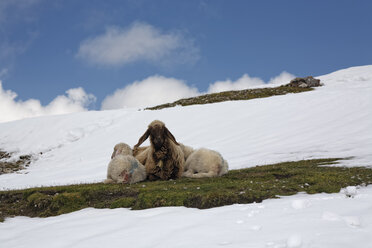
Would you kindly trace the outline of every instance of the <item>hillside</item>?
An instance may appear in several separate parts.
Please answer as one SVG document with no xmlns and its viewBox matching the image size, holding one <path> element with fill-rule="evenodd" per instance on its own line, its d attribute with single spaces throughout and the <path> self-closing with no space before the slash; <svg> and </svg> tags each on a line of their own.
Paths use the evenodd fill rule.
<svg viewBox="0 0 372 248">
<path fill-rule="evenodd" d="M 176 107 L 153 111 L 138 111 L 134 109 L 127 109 L 107 111 L 94 111 L 56 116 L 34 118 L 0 124 L 0 148 L 16 156 L 29 154 L 34 157 L 28 169 L 17 174 L 5 174 L 0 176 L 0 189 L 96 182 L 100 182 L 104 179 L 112 148 L 116 143 L 123 142 L 134 145 L 152 120 L 157 119 L 164 121 L 178 141 L 196 148 L 205 147 L 217 150 L 228 160 L 231 169 L 247 168 L 252 166 L 315 158 L 354 157 L 343 164 L 350 166 L 371 166 L 372 134 L 370 130 L 372 123 L 371 112 L 372 72 L 371 65 L 338 71 L 331 74 L 319 77 L 325 85 L 308 92 L 255 99 L 248 101 L 233 101 L 204 105 L 194 105 L 186 107 Z"/>
<path fill-rule="evenodd" d="M 278 86 L 280 87 L 264 88 L 250 89 L 235 91 L 228 91 L 210 94 L 207 94 L 195 97 L 182 99 L 176 101 L 172 103 L 168 103 L 152 107 L 145 108 L 151 110 L 157 110 L 170 107 L 181 106 L 199 105 L 206 104 L 222 102 L 230 101 L 245 100 L 249 100 L 258 98 L 262 98 L 279 95 L 284 95 L 290 93 L 299 93 L 309 91 L 313 88 L 304 88 L 284 86 Z"/>
<path fill-rule="evenodd" d="M 269 175 L 275 184 L 258 184 L 253 187 L 261 196 L 256 203 L 233 205 L 203 210 L 181 207 L 166 207 L 135 211 L 124 209 L 98 209 L 86 208 L 76 212 L 43 219 L 23 217 L 7 218 L 0 226 L 0 247 L 21 247 L 23 243 L 33 247 L 92 247 L 105 245 L 109 239 L 113 245 L 130 245 L 138 247 L 193 246 L 214 247 L 218 246 L 241 247 L 367 247 L 372 241 L 370 234 L 372 230 L 372 188 L 362 186 L 342 188 L 339 193 L 310 195 L 303 193 L 278 199 L 261 200 L 266 199 L 271 186 L 288 188 L 294 192 L 319 184 L 318 189 L 307 193 L 338 192 L 341 187 L 370 182 L 369 170 L 360 174 L 358 166 L 372 168 L 372 66 L 359 66 L 318 77 L 325 85 L 299 94 L 288 94 L 242 101 L 232 101 L 208 104 L 140 111 L 133 109 L 125 109 L 109 111 L 93 111 L 65 115 L 34 118 L 0 124 L 0 150 L 11 153 L 11 157 L 4 160 L 10 162 L 21 156 L 31 155 L 31 164 L 25 169 L 12 173 L 0 175 L 0 190 L 23 189 L 4 193 L 23 208 L 16 208 L 12 210 L 18 211 L 37 208 L 40 199 L 45 199 L 49 205 L 44 205 L 53 215 L 57 205 L 63 210 L 65 197 L 72 197 L 80 202 L 73 211 L 85 207 L 109 207 L 113 206 L 95 206 L 96 202 L 90 201 L 85 188 L 84 197 L 80 191 L 85 185 L 53 187 L 46 191 L 31 188 L 36 187 L 96 183 L 92 187 L 92 194 L 106 176 L 106 170 L 114 144 L 121 142 L 134 145 L 153 119 L 163 120 L 178 141 L 196 148 L 205 147 L 219 151 L 229 163 L 230 169 L 247 169 L 244 173 L 248 178 L 254 170 L 261 176 Z M 326 166 L 348 166 L 354 170 L 337 168 L 345 173 L 342 180 L 338 173 L 329 175 L 320 169 L 314 179 L 301 176 L 307 172 L 283 171 L 263 172 L 267 167 L 255 167 L 283 162 L 347 157 L 337 163 L 327 159 Z M 177 183 L 170 181 L 157 184 L 134 185 L 131 205 L 122 201 L 109 203 L 130 207 L 145 203 L 147 197 L 166 192 L 164 188 Z M 232 197 L 239 200 L 230 203 L 247 203 L 255 200 L 244 201 L 244 195 L 250 187 L 248 179 L 239 181 L 239 171 L 234 171 L 221 180 L 231 180 Z M 206 203 L 216 206 L 225 205 L 208 198 L 209 191 L 204 189 Z M 192 191 L 198 192 L 197 181 L 180 180 L 193 186 Z M 301 184 L 291 185 L 288 176 L 298 179 Z M 170 194 L 168 200 L 180 200 Z M 167 201 L 160 201 L 160 206 L 167 206 Z M 163 230 L 155 235 L 151 234 L 153 230 Z M 183 190 L 183 187 L 174 186 L 174 190 Z M 220 190 L 218 194 L 222 195 L 229 190 Z M 146 195 L 151 189 L 158 190 Z M 40 216 L 32 212 L 29 216 Z"/>
</svg>

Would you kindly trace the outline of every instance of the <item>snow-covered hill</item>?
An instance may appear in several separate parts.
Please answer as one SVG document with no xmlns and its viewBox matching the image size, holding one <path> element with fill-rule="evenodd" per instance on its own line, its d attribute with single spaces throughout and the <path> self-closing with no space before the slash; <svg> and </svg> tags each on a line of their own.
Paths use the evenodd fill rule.
<svg viewBox="0 0 372 248">
<path fill-rule="evenodd" d="M 125 142 L 133 146 L 152 120 L 159 119 L 165 122 L 178 141 L 194 147 L 206 147 L 220 151 L 228 161 L 231 169 L 242 168 L 284 161 L 299 160 L 313 158 L 354 157 L 343 163 L 350 166 L 372 166 L 372 66 L 361 66 L 338 71 L 318 78 L 326 85 L 310 92 L 243 101 L 239 101 L 165 109 L 156 111 L 139 111 L 135 109 L 77 113 L 66 115 L 41 117 L 0 124 L 0 148 L 20 154 L 34 154 L 35 159 L 29 168 L 19 174 L 0 175 L 0 189 L 21 188 L 44 185 L 54 185 L 101 181 L 105 178 L 106 168 L 114 145 L 119 142 Z"/>
<path fill-rule="evenodd" d="M 132 109 L 96 112 L 88 112 L 66 115 L 36 118 L 0 124 L 0 148 L 20 154 L 34 154 L 35 159 L 29 168 L 19 174 L 0 175 L 0 189 L 9 189 L 39 186 L 103 181 L 114 143 L 123 142 L 133 145 L 146 129 L 148 123 L 155 119 L 163 120 L 179 141 L 194 147 L 206 147 L 219 150 L 229 162 L 231 169 L 235 169 L 284 161 L 314 158 L 353 157 L 343 163 L 348 166 L 372 166 L 372 66 L 362 66 L 342 70 L 319 77 L 325 85 L 310 92 L 260 99 L 165 109 L 157 111 L 139 111 Z M 125 209 L 86 209 L 73 213 L 44 219 L 21 217 L 11 218 L 0 224 L 0 247 L 101 247 L 105 246 L 146 247 L 269 247 L 372 247 L 372 186 L 357 189 L 356 197 L 347 198 L 344 193 L 307 195 L 303 194 L 272 200 L 257 204 L 234 205 L 206 210 L 189 209 L 177 207 L 132 211 Z"/>
</svg>

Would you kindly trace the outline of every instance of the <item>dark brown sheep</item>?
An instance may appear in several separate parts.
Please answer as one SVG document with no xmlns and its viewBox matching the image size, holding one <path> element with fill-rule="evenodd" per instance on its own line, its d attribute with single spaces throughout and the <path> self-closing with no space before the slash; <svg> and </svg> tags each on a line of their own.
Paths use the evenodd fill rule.
<svg viewBox="0 0 372 248">
<path fill-rule="evenodd" d="M 176 179 L 182 176 L 185 161 L 183 152 L 180 146 L 172 134 L 167 128 L 164 123 L 158 120 L 155 120 L 149 124 L 148 128 L 134 147 L 134 152 L 138 150 L 140 145 L 149 137 L 151 145 L 145 150 L 139 152 L 136 158 L 143 162 L 146 168 L 146 172 L 149 180 L 157 180 L 159 179 L 163 180 Z"/>
</svg>

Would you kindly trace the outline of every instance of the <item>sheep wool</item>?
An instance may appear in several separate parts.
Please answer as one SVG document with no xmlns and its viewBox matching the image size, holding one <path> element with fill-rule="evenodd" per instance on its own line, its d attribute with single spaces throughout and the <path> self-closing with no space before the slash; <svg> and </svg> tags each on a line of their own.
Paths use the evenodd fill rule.
<svg viewBox="0 0 372 248">
<path fill-rule="evenodd" d="M 146 179 L 146 171 L 144 166 L 133 156 L 132 157 L 133 152 L 129 145 L 124 143 L 120 143 L 114 146 L 114 151 L 111 157 L 112 158 L 108 166 L 107 173 L 107 178 L 103 183 L 130 183 L 130 184 L 142 181 Z"/>
<path fill-rule="evenodd" d="M 149 124 L 148 128 L 144 134 L 140 138 L 138 142 L 134 147 L 134 151 L 150 136 L 150 146 L 146 149 L 137 155 L 137 157 L 140 161 L 144 161 L 145 166 L 148 179 L 151 180 L 156 180 L 160 179 L 163 180 L 176 179 L 182 176 L 185 158 L 181 148 L 174 137 L 166 127 L 164 123 L 158 120 L 155 120 Z"/>
<path fill-rule="evenodd" d="M 188 157 L 192 154 L 193 151 L 194 153 L 194 149 L 192 147 L 185 145 L 181 143 L 179 143 L 183 153 L 184 153 L 184 157 L 185 161 L 186 161 Z"/>
<path fill-rule="evenodd" d="M 130 183 L 128 184 L 136 183 L 142 181 L 146 179 L 146 175 L 145 168 L 139 161 L 132 156 L 124 155 L 119 154 L 113 158 L 110 162 L 108 166 L 107 175 L 107 179 L 103 182 L 108 183 Z"/>
<path fill-rule="evenodd" d="M 183 177 L 195 178 L 212 177 L 222 176 L 228 172 L 228 165 L 227 161 L 223 158 L 221 154 L 215 151 L 209 149 L 203 148 L 194 151 L 187 159 L 185 165 L 185 172 L 183 173 Z"/>
</svg>

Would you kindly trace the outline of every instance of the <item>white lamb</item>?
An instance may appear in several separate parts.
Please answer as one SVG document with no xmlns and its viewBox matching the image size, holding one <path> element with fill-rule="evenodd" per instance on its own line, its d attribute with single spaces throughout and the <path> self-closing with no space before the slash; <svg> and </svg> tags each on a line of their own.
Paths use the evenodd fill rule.
<svg viewBox="0 0 372 248">
<path fill-rule="evenodd" d="M 223 158 L 221 154 L 215 151 L 204 148 L 200 148 L 191 153 L 187 159 L 185 163 L 183 177 L 196 178 L 213 177 L 222 176 L 228 172 L 228 165 L 227 161 Z"/>
<path fill-rule="evenodd" d="M 107 171 L 107 178 L 103 183 L 130 183 L 130 184 L 142 181 L 146 179 L 146 173 L 145 168 L 137 159 L 133 157 L 132 150 L 129 145 L 124 143 L 120 143 L 115 145 L 113 154 L 112 154 L 110 163 L 109 163 Z"/>
</svg>

